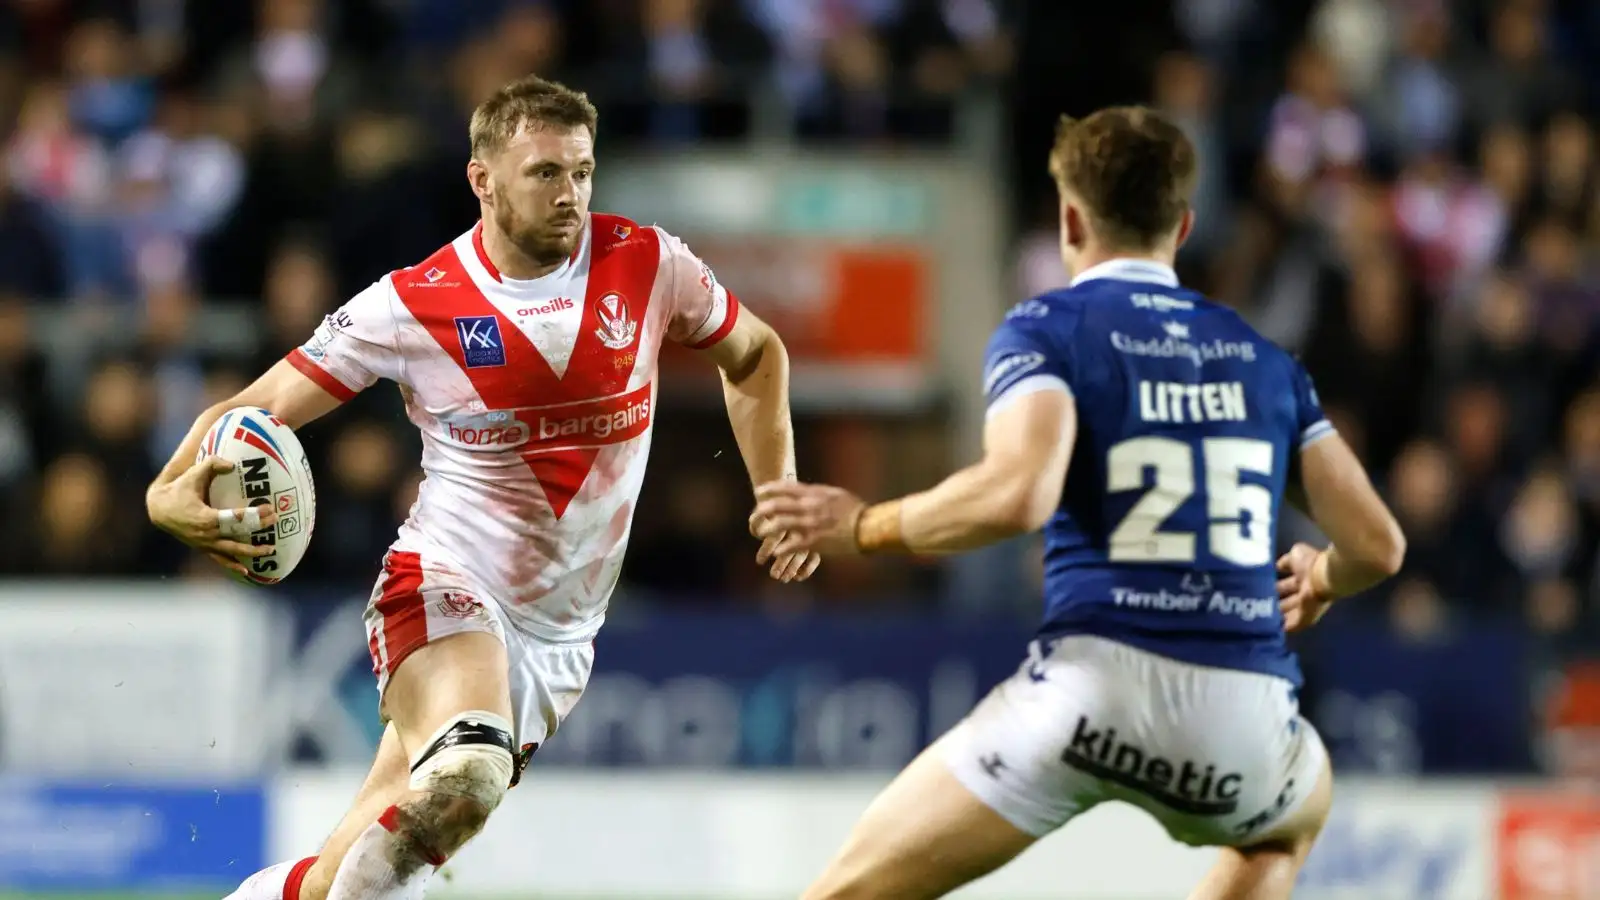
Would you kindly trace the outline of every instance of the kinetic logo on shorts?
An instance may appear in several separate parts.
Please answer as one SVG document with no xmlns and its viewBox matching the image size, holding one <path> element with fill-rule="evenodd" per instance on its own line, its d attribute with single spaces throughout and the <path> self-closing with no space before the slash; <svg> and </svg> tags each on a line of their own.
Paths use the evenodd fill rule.
<svg viewBox="0 0 1600 900">
<path fill-rule="evenodd" d="M 1175 811 L 1200 816 L 1221 816 L 1236 813 L 1243 776 L 1237 772 L 1218 772 L 1215 764 L 1203 764 L 1190 760 L 1174 761 L 1152 754 L 1126 741 L 1119 741 L 1115 727 L 1094 729 L 1085 716 L 1080 716 L 1068 746 L 1061 754 L 1062 762 L 1094 776 L 1149 796 Z"/>
<path fill-rule="evenodd" d="M 620 443 L 642 435 L 649 427 L 652 408 L 651 386 L 646 384 L 630 392 L 612 397 L 520 412 L 518 418 L 533 431 L 527 452 L 537 452 L 562 448 Z"/>
</svg>

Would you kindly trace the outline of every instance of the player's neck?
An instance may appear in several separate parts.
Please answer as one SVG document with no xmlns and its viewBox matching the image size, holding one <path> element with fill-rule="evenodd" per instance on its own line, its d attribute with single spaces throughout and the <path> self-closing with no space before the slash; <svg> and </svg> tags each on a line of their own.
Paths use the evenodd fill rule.
<svg viewBox="0 0 1600 900">
<path fill-rule="evenodd" d="M 1161 250 L 1125 250 L 1100 246 L 1090 246 L 1077 254 L 1075 269 L 1069 264 L 1073 279 L 1104 263 L 1120 260 L 1151 262 L 1173 268 L 1175 261 L 1175 253 Z"/>
<path fill-rule="evenodd" d="M 482 243 L 485 254 L 502 277 L 518 281 L 538 279 L 560 268 L 561 262 L 543 263 L 536 261 L 523 252 L 507 237 L 495 227 L 489 219 L 484 218 L 482 228 Z"/>
</svg>

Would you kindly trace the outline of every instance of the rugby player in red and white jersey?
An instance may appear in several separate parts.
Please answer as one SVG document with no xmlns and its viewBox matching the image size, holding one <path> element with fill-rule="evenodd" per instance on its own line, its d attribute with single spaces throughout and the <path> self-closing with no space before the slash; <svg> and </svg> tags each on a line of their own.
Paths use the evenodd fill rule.
<svg viewBox="0 0 1600 900">
<path fill-rule="evenodd" d="M 431 873 L 481 828 L 528 762 L 579 700 L 592 667 L 593 643 L 619 572 L 652 436 L 658 353 L 668 339 L 699 351 L 721 370 L 729 418 L 753 484 L 795 476 L 786 351 L 776 334 L 735 299 L 679 240 L 656 227 L 589 211 L 597 114 L 583 93 L 529 77 L 504 87 L 480 106 L 471 118 L 468 181 L 480 201 L 481 223 L 421 263 L 388 274 L 326 318 L 311 339 L 238 395 L 202 413 L 146 496 L 151 521 L 233 569 L 251 549 L 240 540 L 241 513 L 206 506 L 207 484 L 227 462 L 193 463 L 202 435 L 225 410 L 242 405 L 266 408 L 292 427 L 304 426 L 383 378 L 397 383 L 424 442 L 420 496 L 387 555 L 366 613 L 368 640 L 387 726 L 367 782 L 316 858 L 278 864 L 249 878 L 233 896 L 240 900 L 417 899 Z M 804 579 L 820 558 L 803 553 L 777 556 L 770 571 L 781 580 Z M 772 539 L 757 554 L 765 561 L 777 545 Z"/>
</svg>

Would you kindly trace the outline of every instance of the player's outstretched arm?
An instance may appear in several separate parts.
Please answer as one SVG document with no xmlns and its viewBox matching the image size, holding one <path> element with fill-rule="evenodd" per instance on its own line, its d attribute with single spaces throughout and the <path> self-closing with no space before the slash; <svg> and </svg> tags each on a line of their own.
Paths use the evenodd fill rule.
<svg viewBox="0 0 1600 900">
<path fill-rule="evenodd" d="M 1400 526 L 1374 488 L 1362 464 L 1345 441 L 1338 434 L 1329 434 L 1300 450 L 1299 467 L 1307 512 L 1332 542 L 1322 550 L 1303 544 L 1297 545 L 1278 562 L 1284 577 L 1279 586 L 1285 605 L 1286 625 L 1293 631 L 1313 624 L 1333 601 L 1367 589 L 1396 574 L 1403 564 L 1406 542 Z"/>
<path fill-rule="evenodd" d="M 992 408 L 985 427 L 983 460 L 954 474 L 930 490 L 867 507 L 842 488 L 777 482 L 759 487 L 757 514 L 762 520 L 763 536 L 787 533 L 784 545 L 830 552 L 896 552 L 922 554 L 952 553 L 985 545 L 1039 529 L 1058 507 L 1076 436 L 1076 408 L 1071 394 L 1064 390 L 1040 390 L 1018 396 Z"/>
<path fill-rule="evenodd" d="M 770 326 L 747 309 L 742 309 L 731 331 L 717 343 L 701 352 L 720 369 L 729 421 L 753 485 L 794 479 L 796 475 L 792 421 L 789 400 L 789 357 L 780 337 Z M 783 581 L 802 580 L 812 575 L 820 562 L 820 556 L 804 552 L 776 554 L 777 540 L 767 540 L 758 552 L 758 564 L 771 564 L 771 576 Z"/>
<path fill-rule="evenodd" d="M 215 474 L 230 470 L 231 463 L 216 458 L 195 462 L 204 435 L 226 411 L 243 405 L 266 409 L 294 429 L 335 409 L 342 402 L 286 361 L 280 361 L 238 395 L 204 410 L 147 491 L 146 504 L 151 522 L 193 547 L 200 549 L 226 568 L 244 571 L 236 558 L 256 556 L 272 551 L 271 547 L 255 547 L 224 535 L 217 512 L 207 501 L 210 483 Z M 233 510 L 235 521 L 247 521 L 250 510 Z M 271 524 L 274 515 L 267 510 L 259 524 Z"/>
</svg>

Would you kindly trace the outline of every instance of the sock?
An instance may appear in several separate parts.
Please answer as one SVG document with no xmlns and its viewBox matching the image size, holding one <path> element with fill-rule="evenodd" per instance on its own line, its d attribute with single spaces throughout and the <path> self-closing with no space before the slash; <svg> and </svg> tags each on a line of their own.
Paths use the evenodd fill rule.
<svg viewBox="0 0 1600 900">
<path fill-rule="evenodd" d="M 246 879 L 226 900 L 298 900 L 301 882 L 318 857 L 279 863 L 258 872 Z"/>
<path fill-rule="evenodd" d="M 397 807 L 390 806 L 376 822 L 360 835 L 344 858 L 334 878 L 327 900 L 421 900 L 425 885 L 437 867 L 446 862 L 442 856 L 419 846 L 411 839 L 399 833 Z"/>
</svg>

